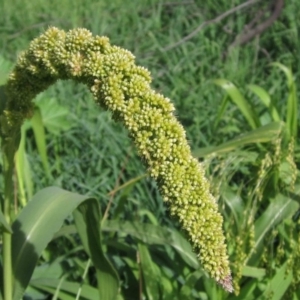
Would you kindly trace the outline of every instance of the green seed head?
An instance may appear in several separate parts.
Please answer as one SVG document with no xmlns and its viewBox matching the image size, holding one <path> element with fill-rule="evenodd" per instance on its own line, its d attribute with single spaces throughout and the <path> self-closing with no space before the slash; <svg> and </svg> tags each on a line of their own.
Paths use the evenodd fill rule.
<svg viewBox="0 0 300 300">
<path fill-rule="evenodd" d="M 209 191 L 209 184 L 204 175 L 203 168 L 196 159 L 192 157 L 190 148 L 187 141 L 184 129 L 176 119 L 173 113 L 174 107 L 170 100 L 152 90 L 150 86 L 151 80 L 150 73 L 144 68 L 135 65 L 134 57 L 129 51 L 110 45 L 108 38 L 104 37 L 93 37 L 90 32 L 85 29 L 75 29 L 66 33 L 56 28 L 50 28 L 42 35 L 30 43 L 29 50 L 21 55 L 9 79 L 6 92 L 9 100 L 5 114 L 7 121 L 6 136 L 16 126 L 20 126 L 23 119 L 31 115 L 33 108 L 32 99 L 39 93 L 59 79 L 72 79 L 86 84 L 95 98 L 96 103 L 111 111 L 114 118 L 122 122 L 128 130 L 140 154 L 147 166 L 150 174 L 157 182 L 160 191 L 172 215 L 176 216 L 187 233 L 194 247 L 205 270 L 228 291 L 232 292 L 231 276 L 224 235 L 222 229 L 223 218 L 218 211 L 217 203 Z"/>
</svg>

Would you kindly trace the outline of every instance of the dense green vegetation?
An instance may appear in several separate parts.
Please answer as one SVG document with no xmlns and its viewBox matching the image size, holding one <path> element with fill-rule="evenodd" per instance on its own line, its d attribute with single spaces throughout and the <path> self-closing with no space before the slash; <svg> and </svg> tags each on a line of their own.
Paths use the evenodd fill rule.
<svg viewBox="0 0 300 300">
<path fill-rule="evenodd" d="M 52 185 L 100 199 L 103 217 L 109 219 L 102 227 L 104 248 L 108 257 L 120 276 L 123 299 L 300 299 L 299 176 L 298 100 L 297 83 L 299 79 L 299 53 L 297 13 L 300 9 L 300 2 L 292 0 L 287 3 L 280 17 L 270 29 L 246 45 L 228 50 L 235 37 L 249 21 L 251 14 L 248 10 L 235 13 L 218 23 L 208 25 L 191 39 L 168 51 L 163 49 L 177 42 L 205 21 L 213 18 L 243 1 L 118 1 L 19 1 L 2 0 L 0 4 L 0 84 L 3 84 L 20 51 L 27 49 L 29 42 L 51 25 L 67 30 L 78 27 L 88 28 L 95 35 L 107 35 L 113 43 L 134 52 L 138 64 L 147 67 L 152 73 L 154 88 L 173 100 L 177 110 L 176 115 L 185 127 L 193 152 L 203 161 L 212 184 L 212 192 L 218 200 L 225 222 L 224 226 L 232 265 L 235 293 L 231 295 L 221 290 L 202 270 L 190 246 L 179 231 L 177 221 L 169 217 L 153 181 L 144 175 L 146 171 L 138 158 L 125 129 L 112 121 L 108 113 L 97 108 L 86 88 L 71 82 L 59 82 L 35 99 L 46 130 L 46 156 L 43 150 L 43 134 L 37 132 L 40 120 L 26 122 L 17 164 L 18 182 L 16 188 L 19 201 L 17 205 L 23 206 L 34 193 L 44 187 Z M 94 299 L 95 285 L 95 272 L 75 233 L 71 216 L 43 253 L 26 295 L 27 299 L 65 299 L 74 299 L 82 282 L 81 299 Z"/>
</svg>

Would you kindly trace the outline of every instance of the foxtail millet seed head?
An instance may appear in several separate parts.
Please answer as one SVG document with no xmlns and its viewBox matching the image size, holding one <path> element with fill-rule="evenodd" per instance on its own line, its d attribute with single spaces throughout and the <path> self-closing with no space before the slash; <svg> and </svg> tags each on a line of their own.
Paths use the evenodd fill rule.
<svg viewBox="0 0 300 300">
<path fill-rule="evenodd" d="M 233 292 L 228 257 L 222 227 L 223 219 L 218 210 L 217 204 L 209 189 L 209 184 L 204 175 L 204 171 L 200 163 L 192 157 L 190 148 L 187 141 L 184 129 L 174 116 L 174 107 L 170 100 L 152 90 L 150 86 L 151 78 L 149 71 L 142 67 L 135 65 L 134 56 L 128 51 L 118 47 L 110 45 L 108 37 L 94 37 L 87 29 L 76 29 L 66 32 L 53 27 L 48 29 L 45 33 L 31 42 L 29 49 L 21 54 L 7 84 L 6 93 L 9 100 L 3 116 L 8 125 L 5 129 L 5 133 L 8 137 L 11 129 L 17 126 L 21 126 L 23 119 L 29 117 L 33 110 L 32 99 L 59 79 L 72 79 L 87 85 L 94 97 L 97 104 L 112 112 L 114 119 L 121 121 L 127 129 L 149 171 L 150 175 L 156 180 L 160 191 L 172 215 L 176 216 L 187 233 L 194 247 L 205 270 L 228 291 Z"/>
</svg>

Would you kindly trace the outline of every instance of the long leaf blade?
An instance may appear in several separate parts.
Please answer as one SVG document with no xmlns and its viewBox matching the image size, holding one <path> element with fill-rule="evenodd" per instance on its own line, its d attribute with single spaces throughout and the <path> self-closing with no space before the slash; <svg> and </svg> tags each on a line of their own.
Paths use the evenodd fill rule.
<svg viewBox="0 0 300 300">
<path fill-rule="evenodd" d="M 257 85 L 252 84 L 247 86 L 249 90 L 253 92 L 269 110 L 271 116 L 273 120 L 273 121 L 277 122 L 281 121 L 279 114 L 276 108 L 272 102 L 271 98 L 269 94 L 266 90 L 261 87 Z"/>
<path fill-rule="evenodd" d="M 293 275 L 291 271 L 287 272 L 288 268 L 287 267 L 287 263 L 285 263 L 278 269 L 277 269 L 276 273 L 273 278 L 269 281 L 264 293 L 263 296 L 270 299 L 275 300 L 281 300 L 288 288 L 291 284 L 293 279 Z"/>
<path fill-rule="evenodd" d="M 43 121 L 40 109 L 36 106 L 34 113 L 34 114 L 30 121 L 34 132 L 35 139 L 40 157 L 41 157 L 42 163 L 47 177 L 50 178 L 50 172 L 48 158 L 46 148 L 46 139 Z"/>
<path fill-rule="evenodd" d="M 24 207 L 28 201 L 27 200 L 27 199 L 32 197 L 33 186 L 30 165 L 28 161 L 25 147 L 26 133 L 26 132 L 29 127 L 29 120 L 22 125 L 21 130 L 21 138 L 18 150 L 16 153 L 15 158 L 15 165 L 17 176 L 18 185 L 19 191 L 19 202 L 21 203 L 22 207 Z"/>
<path fill-rule="evenodd" d="M 161 277 L 160 270 L 157 265 L 155 265 L 152 261 L 151 257 L 146 245 L 139 243 L 138 245 L 140 262 L 143 276 L 143 281 L 147 295 L 148 300 L 155 300 L 160 298 L 160 283 Z"/>
<path fill-rule="evenodd" d="M 227 92 L 231 99 L 237 106 L 246 119 L 251 128 L 254 129 L 260 126 L 260 124 L 257 116 L 255 112 L 251 107 L 247 101 L 237 87 L 231 82 L 227 80 L 223 79 L 216 79 L 218 80 L 214 80 L 214 83 L 220 86 Z"/>
<path fill-rule="evenodd" d="M 255 223 L 255 242 L 253 247 L 248 255 L 247 261 L 249 261 L 249 265 L 255 265 L 259 260 L 262 250 L 264 238 L 269 231 L 285 219 L 292 216 L 299 208 L 299 204 L 295 201 L 290 198 L 285 196 L 281 194 L 278 194 L 275 199 L 273 199 L 262 215 L 259 217 Z"/>
<path fill-rule="evenodd" d="M 289 137 L 294 137 L 296 140 L 297 136 L 298 128 L 297 116 L 298 112 L 297 107 L 298 106 L 296 87 L 295 81 L 291 69 L 280 63 L 276 62 L 271 64 L 273 65 L 272 66 L 278 67 L 280 69 L 285 73 L 289 90 L 288 98 L 287 103 L 287 113 L 286 117 L 287 129 Z"/>
<path fill-rule="evenodd" d="M 39 257 L 41 253 L 52 239 L 54 234 L 58 231 L 67 216 L 71 214 L 74 209 L 83 202 L 88 200 L 95 201 L 95 199 L 66 191 L 56 187 L 49 187 L 38 192 L 21 212 L 12 225 L 13 232 L 12 239 L 12 252 L 13 270 L 15 278 L 13 299 L 16 300 L 20 299 L 29 282 Z"/>
<path fill-rule="evenodd" d="M 204 274 L 205 273 L 201 270 L 196 270 L 196 271 L 192 273 L 188 276 L 186 281 L 182 288 L 181 288 L 179 296 L 180 296 L 180 299 L 186 299 L 190 298 L 192 293 L 191 292 L 194 288 L 197 282 Z"/>
<path fill-rule="evenodd" d="M 203 148 L 193 151 L 193 154 L 197 157 L 202 157 L 214 153 L 222 153 L 230 151 L 248 144 L 255 143 L 262 143 L 269 142 L 277 138 L 283 127 L 283 122 L 274 122 L 260 127 L 247 133 L 241 135 L 233 139 L 218 146 L 212 146 Z"/>
<path fill-rule="evenodd" d="M 79 234 L 85 249 L 91 258 L 96 269 L 99 297 L 101 299 L 116 300 L 119 292 L 119 279 L 116 271 L 105 255 L 102 244 L 101 231 L 101 215 L 99 207 L 97 203 L 87 205 L 83 202 L 73 214 L 77 230 Z"/>
<path fill-rule="evenodd" d="M 31 282 L 31 285 L 39 289 L 51 292 L 53 295 L 58 285 L 60 284 L 60 290 L 59 294 L 63 293 L 67 293 L 71 295 L 74 300 L 77 293 L 77 292 L 80 287 L 82 288 L 81 294 L 81 298 L 79 299 L 85 299 L 89 300 L 98 299 L 99 297 L 97 289 L 94 288 L 85 284 L 80 285 L 79 283 L 65 281 L 61 283 L 61 285 L 59 279 L 54 279 L 43 278 L 39 279 L 36 279 Z"/>
<path fill-rule="evenodd" d="M 190 244 L 186 239 L 184 239 L 180 233 L 174 230 L 150 224 L 145 224 L 138 222 L 117 221 L 111 220 L 112 221 L 107 221 L 103 224 L 102 229 L 104 231 L 111 231 L 118 232 L 121 234 L 129 234 L 141 241 L 145 244 L 151 245 L 153 244 L 168 245 L 174 248 L 181 257 L 187 264 L 193 268 L 198 269 L 200 266 L 199 261 Z"/>
</svg>

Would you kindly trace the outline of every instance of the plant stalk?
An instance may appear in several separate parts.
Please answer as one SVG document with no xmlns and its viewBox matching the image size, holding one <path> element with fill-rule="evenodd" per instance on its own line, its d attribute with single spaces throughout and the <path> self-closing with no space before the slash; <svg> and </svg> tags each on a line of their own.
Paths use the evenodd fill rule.
<svg viewBox="0 0 300 300">
<path fill-rule="evenodd" d="M 14 188 L 13 183 L 13 166 L 14 151 L 5 151 L 9 149 L 9 148 L 4 149 L 4 162 L 3 160 L 4 168 L 4 179 L 5 183 L 4 190 L 4 199 L 2 204 L 4 217 L 5 217 L 7 224 L 11 225 L 11 203 L 13 203 Z M 12 237 L 11 233 L 10 233 L 5 230 L 3 232 L 3 251 L 2 255 L 3 261 L 3 276 L 4 298 L 6 300 L 12 300 L 13 294 L 13 282 L 12 259 L 12 253 L 11 249 Z"/>
</svg>

